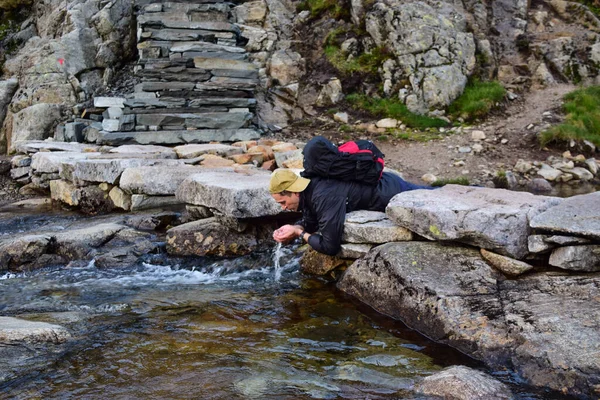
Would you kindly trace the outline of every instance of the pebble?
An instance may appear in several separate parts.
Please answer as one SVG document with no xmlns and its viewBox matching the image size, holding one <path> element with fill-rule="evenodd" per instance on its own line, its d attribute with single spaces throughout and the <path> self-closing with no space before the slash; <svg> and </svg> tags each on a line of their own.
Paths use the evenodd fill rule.
<svg viewBox="0 0 600 400">
<path fill-rule="evenodd" d="M 525 128 L 528 130 L 530 130 L 534 128 L 535 126 L 534 124 L 530 124 Z"/>
<path fill-rule="evenodd" d="M 485 132 L 480 130 L 475 130 L 471 132 L 471 138 L 474 142 L 475 141 L 485 140 L 486 138 Z"/>
<path fill-rule="evenodd" d="M 459 147 L 458 151 L 460 152 L 458 153 L 471 153 L 472 149 L 471 147 L 467 146 L 462 146 L 464 147 Z"/>
<path fill-rule="evenodd" d="M 508 139 L 502 139 L 501 142 L 501 144 L 507 144 L 508 143 Z"/>
<path fill-rule="evenodd" d="M 461 160 L 460 161 L 456 161 L 453 165 L 456 167 L 461 167 L 465 165 L 465 162 Z"/>
<path fill-rule="evenodd" d="M 472 146 L 473 153 L 478 154 L 482 152 L 484 150 L 483 145 L 477 143 Z"/>
</svg>

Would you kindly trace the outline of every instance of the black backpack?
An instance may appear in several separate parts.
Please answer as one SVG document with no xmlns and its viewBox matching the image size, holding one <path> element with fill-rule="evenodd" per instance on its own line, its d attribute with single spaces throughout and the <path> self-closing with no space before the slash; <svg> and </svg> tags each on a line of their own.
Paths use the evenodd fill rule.
<svg viewBox="0 0 600 400">
<path fill-rule="evenodd" d="M 384 165 L 384 154 L 370 141 L 364 140 L 350 141 L 338 147 L 322 136 L 316 136 L 307 143 L 303 150 L 304 161 L 303 162 L 304 170 L 300 175 L 306 178 L 319 177 L 348 181 L 353 181 L 367 185 L 376 185 L 382 176 Z"/>
</svg>

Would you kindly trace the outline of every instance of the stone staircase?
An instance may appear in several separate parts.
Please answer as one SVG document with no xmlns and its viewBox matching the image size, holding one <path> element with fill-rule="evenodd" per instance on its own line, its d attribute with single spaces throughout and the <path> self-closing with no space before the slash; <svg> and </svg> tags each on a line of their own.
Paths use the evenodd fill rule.
<svg viewBox="0 0 600 400">
<path fill-rule="evenodd" d="M 237 26 L 229 21 L 230 3 L 217 0 L 191 0 L 187 1 L 157 2 L 138 4 L 140 11 L 137 22 L 139 60 L 135 68 L 135 74 L 141 81 L 136 87 L 134 92 L 126 96 L 122 104 L 111 104 L 103 99 L 95 99 L 94 105 L 101 110 L 108 108 L 109 113 L 104 115 L 102 125 L 88 141 L 106 145 L 135 144 L 175 145 L 189 143 L 228 142 L 258 139 L 260 134 L 253 124 L 256 106 L 254 91 L 258 83 L 258 68 L 250 62 Z"/>
</svg>

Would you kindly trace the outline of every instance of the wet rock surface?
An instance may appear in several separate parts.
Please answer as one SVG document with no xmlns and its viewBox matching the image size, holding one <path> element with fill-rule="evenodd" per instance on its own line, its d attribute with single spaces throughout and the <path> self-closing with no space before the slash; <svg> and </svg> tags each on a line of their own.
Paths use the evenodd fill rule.
<svg viewBox="0 0 600 400">
<path fill-rule="evenodd" d="M 338 288 L 358 298 L 381 312 L 399 319 L 436 340 L 449 344 L 493 366 L 513 366 L 532 384 L 576 395 L 591 396 L 597 386 L 600 367 L 597 357 L 593 356 L 600 348 L 595 333 L 600 325 L 598 301 L 600 288 L 599 274 L 571 275 L 548 272 L 522 276 L 516 279 L 508 279 L 485 263 L 473 249 L 449 247 L 431 243 L 411 242 L 385 244 L 374 249 L 364 258 L 351 265 L 338 283 Z"/>
</svg>

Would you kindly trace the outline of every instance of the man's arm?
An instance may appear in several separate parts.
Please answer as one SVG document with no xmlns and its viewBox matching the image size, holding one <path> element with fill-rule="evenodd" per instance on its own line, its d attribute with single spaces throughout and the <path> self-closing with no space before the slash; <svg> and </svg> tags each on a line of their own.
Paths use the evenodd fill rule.
<svg viewBox="0 0 600 400">
<path fill-rule="evenodd" d="M 319 227 L 319 234 L 313 234 L 308 236 L 307 241 L 311 247 L 317 251 L 329 255 L 336 255 L 340 250 L 344 224 L 346 215 L 346 197 L 328 195 L 322 197 L 315 202 L 315 208 L 318 219 Z"/>
</svg>

